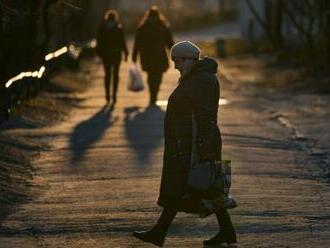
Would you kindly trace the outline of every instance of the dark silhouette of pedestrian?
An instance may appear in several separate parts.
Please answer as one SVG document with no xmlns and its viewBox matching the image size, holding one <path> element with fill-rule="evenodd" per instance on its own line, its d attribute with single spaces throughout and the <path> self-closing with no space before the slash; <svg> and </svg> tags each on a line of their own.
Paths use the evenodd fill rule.
<svg viewBox="0 0 330 248">
<path fill-rule="evenodd" d="M 166 49 L 170 49 L 172 47 L 173 43 L 172 35 L 168 25 L 163 15 L 159 11 L 157 7 L 154 6 L 146 12 L 136 32 L 132 59 L 135 64 L 139 54 L 142 68 L 148 75 L 147 81 L 150 94 L 150 105 L 156 103 L 158 93 L 162 79 L 163 73 L 168 69 L 169 65 L 167 53 Z"/>
<path fill-rule="evenodd" d="M 222 141 L 220 131 L 217 124 L 218 102 L 220 97 L 219 84 L 216 76 L 217 68 L 217 62 L 209 58 L 200 59 L 200 49 L 194 44 L 188 41 L 183 41 L 174 45 L 171 51 L 172 60 L 175 62 L 175 68 L 179 70 L 181 74 L 178 85 L 169 98 L 164 123 L 164 133 L 165 143 L 163 167 L 158 205 L 164 208 L 156 225 L 150 231 L 135 231 L 133 235 L 143 241 L 159 246 L 163 245 L 167 231 L 171 223 L 178 211 L 201 214 L 201 211 L 205 211 L 203 204 L 205 196 L 200 194 L 188 192 L 187 187 L 188 175 L 191 163 L 197 159 L 201 161 L 210 161 L 221 160 Z M 220 198 L 223 192 L 213 191 L 207 197 L 213 204 L 213 210 L 217 218 L 220 231 L 215 237 L 204 241 L 204 245 L 217 245 L 217 247 L 236 247 L 236 233 L 232 224 L 230 216 L 225 205 L 216 206 L 216 200 Z M 226 246 L 221 246 L 224 242 Z"/>
<path fill-rule="evenodd" d="M 114 10 L 110 10 L 105 13 L 104 19 L 99 29 L 97 36 L 97 48 L 96 48 L 98 56 L 102 59 L 103 64 L 105 73 L 105 77 L 104 81 L 106 98 L 107 102 L 110 102 L 110 82 L 112 78 L 112 96 L 113 104 L 115 104 L 117 99 L 117 94 L 119 79 L 119 70 L 123 51 L 125 56 L 125 61 L 127 61 L 128 53 L 126 42 L 122 25 L 118 23 L 118 13 Z"/>
</svg>

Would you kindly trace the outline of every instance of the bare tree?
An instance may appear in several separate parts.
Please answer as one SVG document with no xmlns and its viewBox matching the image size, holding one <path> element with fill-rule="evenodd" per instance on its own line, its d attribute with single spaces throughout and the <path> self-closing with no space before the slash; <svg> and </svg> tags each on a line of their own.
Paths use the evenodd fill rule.
<svg viewBox="0 0 330 248">
<path fill-rule="evenodd" d="M 219 15 L 220 14 L 225 11 L 225 0 L 218 0 L 219 11 Z"/>
<path fill-rule="evenodd" d="M 283 0 L 278 0 L 276 1 L 275 20 L 274 33 L 274 37 L 276 40 L 277 47 L 282 47 L 283 45 L 283 34 L 282 30 L 283 22 L 283 6 L 284 4 Z"/>
<path fill-rule="evenodd" d="M 42 51 L 46 51 L 47 49 L 48 44 L 51 37 L 51 31 L 49 25 L 49 8 L 54 4 L 58 2 L 58 0 L 47 0 L 43 3 L 42 8 L 42 16 L 45 36 L 44 40 L 41 46 Z"/>
<path fill-rule="evenodd" d="M 308 46 L 310 50 L 313 50 L 317 34 L 321 29 L 325 35 L 327 26 L 323 20 L 325 20 L 325 12 L 329 7 L 330 3 L 326 0 L 292 0 L 288 1 L 278 0 L 264 0 L 266 14 L 265 18 L 257 11 L 251 0 L 244 0 L 257 21 L 263 29 L 266 36 L 273 46 L 279 48 L 283 46 L 284 41 L 283 32 L 282 34 L 283 19 L 284 15 L 287 16 L 289 21 L 293 27 L 297 30 L 298 34 Z M 316 28 L 321 25 L 321 27 Z"/>
<path fill-rule="evenodd" d="M 258 12 L 256 8 L 252 2 L 250 1 L 252 0 L 245 0 L 245 2 L 247 5 L 249 9 L 254 16 L 256 20 L 260 25 L 263 29 L 267 38 L 271 43 L 275 48 L 277 45 L 276 40 L 272 31 L 272 28 L 270 23 L 264 20 Z M 269 0 L 264 0 L 267 1 Z"/>
<path fill-rule="evenodd" d="M 325 39 L 326 44 L 327 54 L 327 61 L 330 65 L 330 12 L 326 13 L 326 32 L 325 30 L 326 37 L 326 41 Z"/>
<path fill-rule="evenodd" d="M 298 32 L 303 38 L 305 42 L 306 42 L 310 49 L 313 49 L 314 43 L 314 36 L 317 18 L 317 6 L 320 2 L 316 1 L 304 0 L 292 0 L 286 2 L 283 6 L 283 10 L 288 17 L 292 24 Z"/>
</svg>

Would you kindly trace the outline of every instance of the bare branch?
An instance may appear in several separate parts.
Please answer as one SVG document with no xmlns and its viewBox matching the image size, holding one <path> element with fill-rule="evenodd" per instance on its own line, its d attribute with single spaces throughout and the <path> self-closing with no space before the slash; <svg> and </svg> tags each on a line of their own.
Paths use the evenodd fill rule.
<svg viewBox="0 0 330 248">
<path fill-rule="evenodd" d="M 246 3 L 252 13 L 262 27 L 266 33 L 271 42 L 274 44 L 273 34 L 272 33 L 270 29 L 266 23 L 260 16 L 254 6 L 251 2 L 250 0 L 245 0 Z"/>
<path fill-rule="evenodd" d="M 43 49 L 46 50 L 46 48 L 51 37 L 51 34 L 49 26 L 48 15 L 49 7 L 59 1 L 57 0 L 47 0 L 43 6 L 43 12 L 42 10 L 43 16 L 43 21 L 45 29 L 45 38 L 43 43 L 42 46 Z"/>
<path fill-rule="evenodd" d="M 71 3 L 64 0 L 61 2 L 65 5 L 67 5 L 67 6 L 76 10 L 82 10 L 82 8 Z"/>
<path fill-rule="evenodd" d="M 294 11 L 290 11 L 287 5 L 284 5 L 284 9 L 283 9 L 285 13 L 289 18 L 291 22 L 298 32 L 304 36 L 307 42 L 310 46 L 313 46 L 313 33 L 315 18 L 313 15 L 308 16 L 304 15 L 303 17 L 308 18 L 308 25 L 307 29 L 304 28 L 304 24 L 300 24 L 297 20 L 293 12 Z M 296 3 L 295 1 L 291 1 L 291 3 Z"/>
</svg>

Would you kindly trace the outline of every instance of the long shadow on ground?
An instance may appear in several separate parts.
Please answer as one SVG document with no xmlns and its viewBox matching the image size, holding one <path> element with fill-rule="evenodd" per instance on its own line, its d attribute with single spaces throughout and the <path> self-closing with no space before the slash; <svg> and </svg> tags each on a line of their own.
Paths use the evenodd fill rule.
<svg viewBox="0 0 330 248">
<path fill-rule="evenodd" d="M 163 125 L 164 111 L 160 107 L 156 106 L 150 106 L 141 112 L 141 108 L 135 107 L 125 108 L 125 127 L 126 135 L 137 155 L 138 163 L 143 166 L 147 165 L 149 161 L 151 153 L 161 145 L 163 138 Z"/>
<path fill-rule="evenodd" d="M 90 146 L 102 137 L 106 129 L 110 127 L 116 121 L 112 119 L 112 112 L 113 108 L 106 105 L 100 109 L 97 113 L 92 116 L 91 118 L 81 122 L 75 127 L 73 132 L 70 137 L 71 162 L 71 164 L 79 164 L 83 159 L 86 152 Z"/>
</svg>

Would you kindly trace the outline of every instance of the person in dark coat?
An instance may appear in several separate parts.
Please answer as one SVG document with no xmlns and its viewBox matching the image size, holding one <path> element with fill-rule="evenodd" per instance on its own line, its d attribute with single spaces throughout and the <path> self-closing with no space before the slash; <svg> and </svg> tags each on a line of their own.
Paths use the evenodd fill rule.
<svg viewBox="0 0 330 248">
<path fill-rule="evenodd" d="M 188 41 L 176 43 L 171 50 L 172 59 L 175 64 L 175 68 L 179 70 L 181 74 L 178 85 L 169 97 L 167 109 L 164 122 L 164 129 L 165 143 L 163 167 L 158 204 L 163 210 L 157 223 L 150 231 L 136 231 L 132 234 L 141 240 L 160 246 L 162 246 L 168 229 L 177 212 L 180 211 L 191 213 L 199 213 L 202 205 L 203 196 L 187 192 L 187 182 L 190 166 L 193 160 L 208 161 L 221 160 L 221 152 L 222 146 L 221 135 L 217 123 L 217 119 L 219 95 L 219 84 L 216 76 L 217 68 L 217 62 L 209 58 L 200 59 L 200 50 L 196 45 Z M 220 245 L 227 242 L 228 247 L 236 247 L 236 234 L 229 214 L 225 208 L 218 208 L 215 212 L 218 222 L 220 231 L 215 237 L 204 241 L 204 245 Z M 214 194 L 212 200 L 220 195 Z"/>
<path fill-rule="evenodd" d="M 106 101 L 110 103 L 110 87 L 111 75 L 112 77 L 112 96 L 113 104 L 115 104 L 117 99 L 117 92 L 119 80 L 119 70 L 121 61 L 122 53 L 123 52 L 125 56 L 125 61 L 127 61 L 128 53 L 126 42 L 122 25 L 118 23 L 118 16 L 117 12 L 113 10 L 110 10 L 105 13 L 104 19 L 98 31 L 97 38 L 97 46 L 96 50 L 98 55 L 102 60 L 104 68 L 105 73 L 105 77 L 104 81 L 105 89 Z"/>
<path fill-rule="evenodd" d="M 168 69 L 169 65 L 167 53 L 167 49 L 171 48 L 173 44 L 172 34 L 165 20 L 165 19 L 155 6 L 146 12 L 136 32 L 133 50 L 132 61 L 136 63 L 139 54 L 142 68 L 148 74 L 147 82 L 150 94 L 150 105 L 155 104 L 162 79 L 163 73 Z"/>
</svg>

